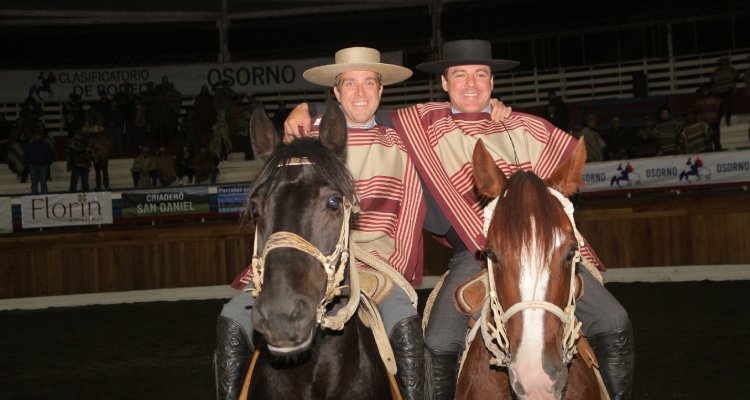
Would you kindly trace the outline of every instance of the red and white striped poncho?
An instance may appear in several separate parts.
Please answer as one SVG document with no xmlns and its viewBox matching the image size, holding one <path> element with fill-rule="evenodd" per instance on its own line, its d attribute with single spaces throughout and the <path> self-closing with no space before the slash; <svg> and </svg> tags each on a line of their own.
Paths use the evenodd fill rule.
<svg viewBox="0 0 750 400">
<path fill-rule="evenodd" d="M 502 122 L 492 122 L 488 113 L 452 114 L 450 103 L 429 103 L 398 110 L 393 113 L 394 126 L 399 134 L 421 178 L 445 215 L 472 254 L 477 254 L 484 244 L 482 208 L 476 194 L 473 181 L 471 161 L 475 144 L 480 138 L 497 164 L 507 176 L 518 170 L 530 170 L 543 179 L 548 177 L 562 162 L 570 156 L 577 142 L 575 138 L 543 119 L 526 114 L 514 112 Z M 580 252 L 600 269 L 605 268 L 588 244 Z"/>
<path fill-rule="evenodd" d="M 375 126 L 368 129 L 348 128 L 346 163 L 353 177 L 361 211 L 355 215 L 350 238 L 366 251 L 384 260 L 397 270 L 413 285 L 421 284 L 422 277 L 423 254 L 421 226 L 425 211 L 422 201 L 422 189 L 416 172 L 399 136 L 393 129 L 382 126 Z M 249 267 L 233 281 L 232 287 L 240 289 L 252 281 L 252 268 Z M 319 119 L 315 119 L 312 135 L 317 135 Z"/>
</svg>

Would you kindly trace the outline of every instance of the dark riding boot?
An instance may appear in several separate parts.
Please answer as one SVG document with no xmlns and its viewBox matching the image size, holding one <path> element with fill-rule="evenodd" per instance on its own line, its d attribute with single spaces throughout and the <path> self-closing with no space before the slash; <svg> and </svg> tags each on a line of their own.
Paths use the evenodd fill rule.
<svg viewBox="0 0 750 400">
<path fill-rule="evenodd" d="M 602 377 L 612 400 L 631 400 L 634 369 L 634 337 L 631 323 L 624 328 L 615 330 L 595 335 L 588 338 L 598 360 Z"/>
<path fill-rule="evenodd" d="M 252 353 L 254 351 L 243 329 L 238 322 L 220 315 L 217 326 L 217 344 L 215 358 L 216 388 L 218 400 L 235 400 L 239 397 Z"/>
<path fill-rule="evenodd" d="M 430 381 L 429 383 L 432 394 L 432 400 L 454 400 L 457 380 L 457 374 L 459 353 L 440 352 L 429 349 L 427 349 L 430 360 L 429 365 L 432 372 L 428 374 Z"/>
<path fill-rule="evenodd" d="M 424 371 L 425 364 L 424 343 L 420 317 L 416 315 L 404 319 L 398 322 L 394 327 L 391 333 L 390 342 L 394 353 L 397 369 L 396 377 L 399 389 L 404 400 L 424 400 L 424 380 L 425 376 Z"/>
</svg>

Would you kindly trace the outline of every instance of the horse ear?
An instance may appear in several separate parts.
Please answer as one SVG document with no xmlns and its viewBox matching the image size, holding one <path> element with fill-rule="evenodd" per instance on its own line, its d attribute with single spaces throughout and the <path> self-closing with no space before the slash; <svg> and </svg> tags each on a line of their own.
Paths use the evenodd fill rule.
<svg viewBox="0 0 750 400">
<path fill-rule="evenodd" d="M 273 124 L 267 115 L 263 107 L 256 107 L 252 114 L 251 121 L 252 144 L 254 152 L 261 160 L 266 161 L 270 155 L 281 145 L 281 138 L 277 133 Z"/>
<path fill-rule="evenodd" d="M 319 139 L 327 148 L 342 158 L 344 158 L 347 144 L 347 128 L 346 119 L 340 106 L 337 102 L 329 98 L 326 102 L 326 111 L 321 120 L 319 133 L 320 131 Z"/>
<path fill-rule="evenodd" d="M 507 180 L 504 174 L 496 164 L 481 140 L 478 140 L 475 146 L 472 157 L 473 175 L 478 194 L 483 197 L 492 198 L 499 196 Z"/>
<path fill-rule="evenodd" d="M 586 159 L 586 145 L 582 136 L 578 141 L 577 145 L 572 154 L 559 168 L 557 168 L 551 176 L 545 180 L 547 185 L 554 188 L 566 196 L 571 196 L 576 192 L 581 183 L 581 179 L 584 171 Z"/>
</svg>

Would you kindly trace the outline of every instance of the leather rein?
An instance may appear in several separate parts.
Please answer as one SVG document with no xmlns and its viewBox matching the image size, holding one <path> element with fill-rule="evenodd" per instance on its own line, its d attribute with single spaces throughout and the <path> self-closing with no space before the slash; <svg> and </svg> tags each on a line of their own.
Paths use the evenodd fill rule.
<svg viewBox="0 0 750 400">
<path fill-rule="evenodd" d="M 581 260 L 580 248 L 584 245 L 583 239 L 576 227 L 573 217 L 573 205 L 563 194 L 552 188 L 548 188 L 549 192 L 560 201 L 571 223 L 578 245 L 571 263 L 570 288 L 568 300 L 564 309 L 550 302 L 537 300 L 524 301 L 514 304 L 504 311 L 499 301 L 494 276 L 492 261 L 488 257 L 487 262 L 489 294 L 483 306 L 479 324 L 476 324 L 474 329 L 480 328 L 486 346 L 491 353 L 490 364 L 503 367 L 510 361 L 511 355 L 506 328 L 507 321 L 514 315 L 524 310 L 530 309 L 534 310 L 539 309 L 552 313 L 560 319 L 564 328 L 561 352 L 564 363 L 570 362 L 578 350 L 575 344 L 580 335 L 581 322 L 575 317 L 575 297 L 577 280 L 575 278 L 576 263 Z M 484 210 L 484 233 L 487 234 L 499 196 L 486 206 Z"/>
</svg>

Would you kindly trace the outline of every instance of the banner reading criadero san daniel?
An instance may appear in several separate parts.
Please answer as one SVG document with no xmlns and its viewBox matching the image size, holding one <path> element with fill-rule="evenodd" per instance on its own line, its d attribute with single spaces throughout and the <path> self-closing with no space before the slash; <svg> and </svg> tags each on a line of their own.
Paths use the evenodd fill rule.
<svg viewBox="0 0 750 400">
<path fill-rule="evenodd" d="M 110 97 L 128 85 L 133 93 L 146 92 L 149 81 L 159 85 L 163 76 L 174 84 L 176 90 L 186 96 L 196 96 L 204 84 L 210 87 L 225 80 L 237 93 L 274 93 L 294 91 L 314 90 L 319 93 L 320 88 L 304 80 L 302 74 L 305 70 L 316 66 L 334 63 L 334 58 L 324 58 L 290 59 L 274 60 L 259 62 L 249 61 L 226 63 L 161 66 L 144 66 L 98 69 L 7 70 L 0 72 L 0 102 L 22 102 L 26 97 L 31 95 L 42 101 L 62 102 L 68 100 L 69 93 L 77 93 L 85 100 L 99 99 L 99 92 L 106 92 Z M 403 53 L 398 51 L 381 53 L 381 62 L 402 65 Z"/>
<path fill-rule="evenodd" d="M 123 217 L 139 217 L 194 214 L 208 214 L 210 210 L 208 187 L 195 187 L 193 188 L 168 189 L 160 190 L 144 190 L 128 192 L 123 192 L 121 195 Z"/>
<path fill-rule="evenodd" d="M 112 202 L 111 192 L 90 192 L 88 193 L 79 193 L 23 196 L 21 200 L 22 229 L 81 225 L 100 225 L 113 223 Z"/>
<path fill-rule="evenodd" d="M 594 162 L 586 164 L 581 192 L 599 192 L 621 190 L 632 190 L 662 188 L 681 188 L 688 189 L 692 186 L 750 183 L 750 151 L 726 151 L 720 152 L 681 155 L 639 159 L 601 162 Z"/>
</svg>

